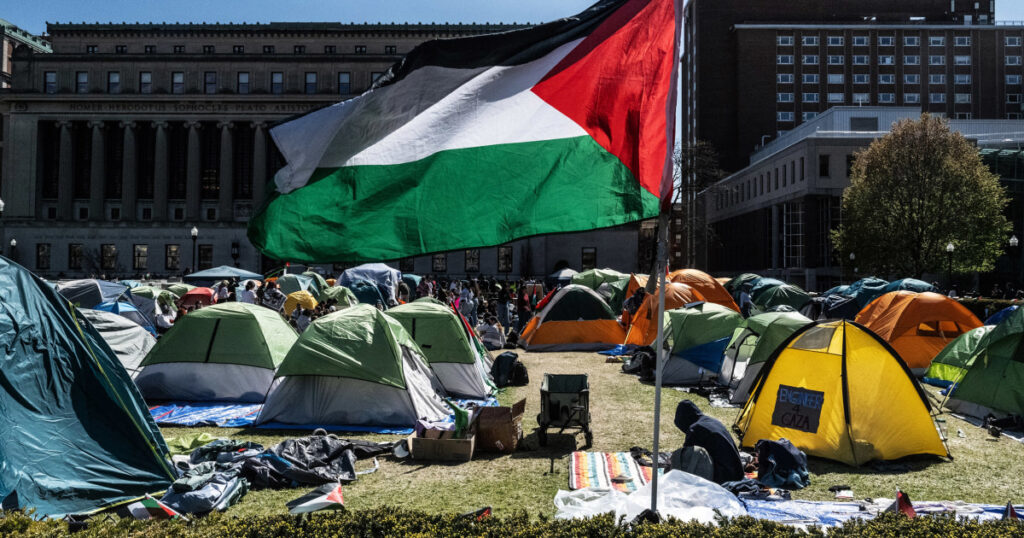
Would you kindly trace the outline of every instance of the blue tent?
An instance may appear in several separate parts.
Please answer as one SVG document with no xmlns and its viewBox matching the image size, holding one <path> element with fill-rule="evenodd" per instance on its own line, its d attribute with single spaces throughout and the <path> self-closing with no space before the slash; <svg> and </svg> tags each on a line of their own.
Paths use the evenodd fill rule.
<svg viewBox="0 0 1024 538">
<path fill-rule="evenodd" d="M 885 293 L 884 289 L 889 283 L 888 281 L 874 277 L 867 277 L 859 280 L 850 285 L 844 294 L 846 296 L 853 297 L 861 309 L 875 299 Z"/>
<path fill-rule="evenodd" d="M 752 301 L 756 302 L 759 295 L 772 288 L 786 284 L 785 282 L 777 279 L 766 277 L 762 277 L 755 280 L 751 281 L 751 288 L 750 293 Z"/>
<path fill-rule="evenodd" d="M 353 285 L 360 281 L 369 281 L 377 285 L 382 295 L 386 300 L 383 304 L 387 305 L 389 301 L 397 301 L 397 288 L 401 280 L 402 272 L 382 263 L 368 263 L 344 271 L 337 279 L 337 284 L 354 290 Z"/>
<path fill-rule="evenodd" d="M 193 273 L 185 276 L 183 280 L 188 283 L 207 287 L 214 283 L 225 280 L 238 279 L 239 281 L 252 279 L 261 280 L 264 278 L 262 274 L 253 272 L 230 266 L 220 266 Z"/>
<path fill-rule="evenodd" d="M 883 289 L 882 294 L 894 291 L 900 291 L 905 290 L 919 293 L 930 292 L 936 292 L 937 290 L 934 286 L 926 282 L 917 279 L 909 278 L 905 278 L 889 282 Z"/>
<path fill-rule="evenodd" d="M 313 295 L 313 297 L 319 299 L 320 291 L 313 277 L 299 274 L 287 274 L 279 277 L 276 281 L 282 293 L 286 295 L 299 291 L 307 291 Z"/>
<path fill-rule="evenodd" d="M 36 509 L 36 516 L 56 516 L 86 513 L 166 489 L 174 477 L 166 445 L 138 390 L 115 355 L 95 329 L 46 284 L 21 267 L 0 256 L 0 410 L 0 439 L 4 440 L 0 456 L 0 495 L 4 508 Z"/>
<path fill-rule="evenodd" d="M 372 282 L 364 280 L 353 283 L 349 288 L 360 302 L 374 306 L 379 302 L 387 309 L 388 305 L 376 284 Z"/>
<path fill-rule="evenodd" d="M 130 292 L 128 287 L 123 284 L 95 279 L 83 279 L 71 281 L 58 285 L 57 290 L 67 300 L 77 307 L 94 309 L 99 303 L 110 301 L 130 301 Z"/>
<path fill-rule="evenodd" d="M 844 295 L 848 289 L 850 285 L 840 285 L 832 288 L 822 293 L 822 297 L 833 295 Z"/>
<path fill-rule="evenodd" d="M 157 335 L 153 321 L 133 304 L 119 301 L 108 301 L 95 306 L 95 310 L 99 310 L 116 314 L 129 320 L 139 325 L 154 335 Z"/>
<path fill-rule="evenodd" d="M 1011 314 L 1018 309 L 1018 305 L 1012 305 L 1001 310 L 995 313 L 984 321 L 984 325 L 997 325 Z"/>
</svg>

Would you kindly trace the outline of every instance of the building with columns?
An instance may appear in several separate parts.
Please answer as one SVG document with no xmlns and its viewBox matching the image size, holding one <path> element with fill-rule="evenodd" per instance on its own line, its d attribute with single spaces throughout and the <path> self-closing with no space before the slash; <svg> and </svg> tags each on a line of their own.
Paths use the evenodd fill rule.
<svg viewBox="0 0 1024 538">
<path fill-rule="evenodd" d="M 0 94 L 2 161 L 0 168 L 0 197 L 5 201 L 0 242 L 4 254 L 42 275 L 59 278 L 92 275 L 178 275 L 188 270 L 226 264 L 266 271 L 282 263 L 263 258 L 246 238 L 246 223 L 262 201 L 275 171 L 284 164 L 267 131 L 276 123 L 362 93 L 395 61 L 424 40 L 474 35 L 512 29 L 516 25 L 279 23 L 257 24 L 52 24 L 47 25 L 52 54 L 21 45 L 14 52 L 13 89 Z M 497 247 L 393 261 L 417 273 L 543 275 L 559 264 L 581 269 L 596 265 L 631 271 L 638 267 L 637 224 L 610 230 L 527 239 Z M 195 242 L 189 232 L 194 226 L 199 231 Z"/>
</svg>

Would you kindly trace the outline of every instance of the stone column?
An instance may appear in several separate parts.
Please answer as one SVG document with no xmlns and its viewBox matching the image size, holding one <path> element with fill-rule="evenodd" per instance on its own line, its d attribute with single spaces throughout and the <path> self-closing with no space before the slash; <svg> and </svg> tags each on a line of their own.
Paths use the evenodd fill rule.
<svg viewBox="0 0 1024 538">
<path fill-rule="evenodd" d="M 106 166 L 105 134 L 103 121 L 90 121 L 89 125 L 92 129 L 90 186 L 89 193 L 89 219 L 93 221 L 104 221 L 103 209 L 104 205 L 106 174 Z"/>
<path fill-rule="evenodd" d="M 167 221 L 168 215 L 169 168 L 167 131 L 168 123 L 164 121 L 156 121 L 154 124 L 155 132 L 154 163 L 153 212 L 153 220 L 158 222 Z"/>
<path fill-rule="evenodd" d="M 234 197 L 233 186 L 234 182 L 233 171 L 233 138 L 232 131 L 234 125 L 230 122 L 220 122 L 218 126 L 221 132 L 219 171 L 218 212 L 219 220 L 229 222 L 233 220 L 233 201 Z"/>
<path fill-rule="evenodd" d="M 67 220 L 72 218 L 73 206 L 73 190 L 74 173 L 73 146 L 71 129 L 73 124 L 69 121 L 62 121 L 58 123 L 60 131 L 59 140 L 60 140 L 58 178 L 58 219 Z"/>
<path fill-rule="evenodd" d="M 187 122 L 188 132 L 188 144 L 186 192 L 186 218 L 190 221 L 195 221 L 199 219 L 201 196 L 201 161 L 199 131 L 201 124 L 195 121 Z"/>
<path fill-rule="evenodd" d="M 135 123 L 130 121 L 119 123 L 123 130 L 122 190 L 122 198 L 121 219 L 131 222 L 136 220 L 137 184 L 137 168 L 135 134 Z"/>
<path fill-rule="evenodd" d="M 264 199 L 267 180 L 267 147 L 266 122 L 254 122 L 253 170 L 252 185 L 252 189 L 253 207 L 254 211 L 259 208 Z"/>
</svg>

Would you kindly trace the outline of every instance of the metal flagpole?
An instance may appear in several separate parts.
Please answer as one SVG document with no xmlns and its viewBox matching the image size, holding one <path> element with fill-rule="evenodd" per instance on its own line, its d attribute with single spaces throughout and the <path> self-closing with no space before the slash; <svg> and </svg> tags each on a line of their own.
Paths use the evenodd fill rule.
<svg viewBox="0 0 1024 538">
<path fill-rule="evenodd" d="M 657 282 L 658 304 L 656 348 L 656 360 L 653 447 L 653 454 L 652 461 L 654 466 L 652 476 L 651 512 L 657 515 L 657 501 L 660 464 L 660 433 L 662 380 L 665 361 L 664 330 L 665 293 L 667 285 L 667 250 L 669 215 L 667 211 L 663 211 L 659 218 L 655 269 Z"/>
</svg>

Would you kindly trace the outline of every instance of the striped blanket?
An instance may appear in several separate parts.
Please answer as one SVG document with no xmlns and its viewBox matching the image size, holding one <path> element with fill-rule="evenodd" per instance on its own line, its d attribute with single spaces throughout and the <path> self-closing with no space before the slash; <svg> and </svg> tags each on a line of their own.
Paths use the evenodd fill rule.
<svg viewBox="0 0 1024 538">
<path fill-rule="evenodd" d="M 607 453 L 603 452 L 577 452 L 571 454 L 569 466 L 569 487 L 573 490 L 586 488 L 601 489 L 614 489 L 626 493 L 633 492 L 649 482 L 652 476 L 652 468 L 638 465 L 628 452 Z"/>
</svg>

